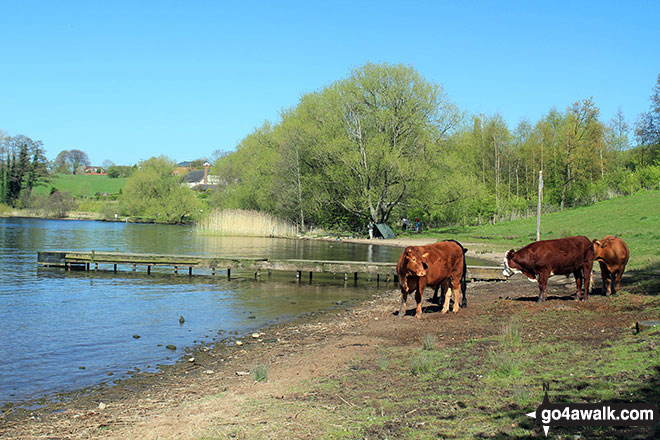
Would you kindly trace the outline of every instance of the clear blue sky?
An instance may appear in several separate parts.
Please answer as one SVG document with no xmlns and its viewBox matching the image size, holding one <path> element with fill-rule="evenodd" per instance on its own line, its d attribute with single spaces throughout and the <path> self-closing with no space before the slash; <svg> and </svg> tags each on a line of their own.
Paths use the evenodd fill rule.
<svg viewBox="0 0 660 440">
<path fill-rule="evenodd" d="M 522 118 L 535 122 L 553 107 L 562 110 L 577 100 L 593 96 L 604 123 L 610 120 L 620 105 L 631 127 L 639 114 L 649 109 L 649 97 L 660 70 L 660 2 L 656 1 L 519 1 L 409 1 L 261 1 L 58 1 L 0 0 L 0 129 L 11 135 L 23 134 L 42 141 L 51 160 L 63 149 L 83 149 L 96 166 L 108 159 L 127 166 L 161 153 L 179 162 L 209 156 L 215 149 L 233 150 L 239 141 L 266 120 L 277 121 L 281 109 L 295 106 L 301 96 L 347 76 L 352 69 L 370 61 L 413 65 L 427 80 L 442 84 L 451 99 L 463 110 L 471 114 L 500 112 L 513 129 Z"/>
</svg>

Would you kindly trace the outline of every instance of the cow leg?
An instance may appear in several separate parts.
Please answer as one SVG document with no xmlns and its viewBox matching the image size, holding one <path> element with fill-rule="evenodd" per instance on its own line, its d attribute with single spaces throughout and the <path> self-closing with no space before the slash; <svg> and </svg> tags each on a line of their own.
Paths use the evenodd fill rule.
<svg viewBox="0 0 660 440">
<path fill-rule="evenodd" d="M 406 302 L 408 294 L 407 289 L 406 291 L 403 287 L 401 290 L 401 302 L 400 306 L 399 315 L 397 315 L 401 318 L 405 315 L 406 307 Z"/>
<path fill-rule="evenodd" d="M 576 298 L 579 300 L 581 298 L 582 286 L 582 282 L 583 274 L 582 276 L 582 271 L 581 269 L 576 271 L 573 274 L 575 279 L 576 285 Z M 587 287 L 585 283 L 585 290 L 586 288 Z"/>
<path fill-rule="evenodd" d="M 611 291 L 610 289 L 610 285 L 609 285 L 611 281 L 610 276 L 611 275 L 607 267 L 604 263 L 599 261 L 599 263 L 601 270 L 602 286 L 602 290 L 603 294 L 609 296 Z"/>
<path fill-rule="evenodd" d="M 612 272 L 611 281 L 611 293 L 612 295 L 616 294 L 620 287 L 620 283 L 622 275 L 622 271 L 617 271 L 613 273 Z"/>
<path fill-rule="evenodd" d="M 445 314 L 448 312 L 452 294 L 453 293 L 451 288 L 449 287 L 446 292 L 445 294 L 445 298 L 443 306 L 441 313 Z"/>
<path fill-rule="evenodd" d="M 542 302 L 546 300 L 547 298 L 547 284 L 549 276 L 549 272 L 544 271 L 538 274 L 538 280 L 540 293 L 537 302 Z"/>
<path fill-rule="evenodd" d="M 452 310 L 453 313 L 457 313 L 459 311 L 461 302 L 460 303 L 460 298 L 462 290 L 461 291 L 460 277 L 453 277 L 452 289 L 451 289 L 454 293 L 454 302 Z"/>
<path fill-rule="evenodd" d="M 416 310 L 415 317 L 421 320 L 422 316 L 422 312 L 421 305 L 423 293 L 424 289 L 426 285 L 426 279 L 427 278 L 423 277 L 418 280 L 418 285 L 415 294 L 416 306 Z"/>
<path fill-rule="evenodd" d="M 583 267 L 582 273 L 584 278 L 584 290 L 583 301 L 587 301 L 589 294 L 589 289 L 588 287 L 590 283 L 592 269 L 593 267 L 593 262 L 592 262 L 585 264 Z"/>
<path fill-rule="evenodd" d="M 401 301 L 399 313 L 399 318 L 401 318 L 405 315 L 406 309 L 406 305 L 407 297 L 410 291 L 410 288 L 408 284 L 408 277 L 404 275 L 399 279 L 401 292 Z"/>
<path fill-rule="evenodd" d="M 440 284 L 436 286 L 434 290 L 434 294 L 431 301 L 432 303 L 439 304 L 438 293 L 439 289 L 441 288 L 441 284 Z"/>
</svg>

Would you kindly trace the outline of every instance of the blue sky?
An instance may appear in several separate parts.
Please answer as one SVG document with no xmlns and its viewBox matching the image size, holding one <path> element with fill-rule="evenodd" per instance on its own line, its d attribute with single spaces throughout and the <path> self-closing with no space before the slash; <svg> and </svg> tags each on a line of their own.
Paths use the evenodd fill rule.
<svg viewBox="0 0 660 440">
<path fill-rule="evenodd" d="M 179 162 L 209 156 L 215 150 L 233 150 L 239 141 L 266 120 L 277 121 L 281 110 L 295 106 L 301 96 L 348 76 L 352 69 L 369 62 L 413 65 L 426 80 L 442 84 L 452 101 L 469 114 L 501 114 L 513 129 L 522 118 L 535 122 L 553 107 L 563 110 L 575 101 L 593 96 L 604 123 L 610 120 L 620 105 L 630 125 L 649 107 L 649 97 L 660 70 L 660 1 L 572 1 L 568 2 L 500 1 L 485 2 L 461 1 L 298 1 L 231 2 L 225 1 L 58 1 L 0 0 L 0 129 L 10 135 L 23 134 L 43 141 L 50 160 L 64 149 L 81 149 L 98 165 L 107 160 L 126 165 L 163 154 Z"/>
</svg>

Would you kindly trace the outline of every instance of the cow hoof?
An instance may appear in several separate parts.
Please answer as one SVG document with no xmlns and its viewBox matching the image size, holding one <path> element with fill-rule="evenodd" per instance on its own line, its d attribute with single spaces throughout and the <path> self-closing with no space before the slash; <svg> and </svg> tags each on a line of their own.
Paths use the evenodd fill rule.
<svg viewBox="0 0 660 440">
<path fill-rule="evenodd" d="M 443 314 L 444 314 L 448 313 L 448 309 L 446 310 L 444 309 L 440 312 Z"/>
<path fill-rule="evenodd" d="M 540 297 L 537 299 L 537 303 L 541 303 L 545 301 L 544 300 L 542 297 Z"/>
<path fill-rule="evenodd" d="M 452 310 L 452 313 L 456 314 L 457 312 L 458 314 L 459 310 Z"/>
<path fill-rule="evenodd" d="M 421 314 L 417 314 L 416 313 L 415 318 L 420 319 L 422 319 L 422 315 Z"/>
</svg>

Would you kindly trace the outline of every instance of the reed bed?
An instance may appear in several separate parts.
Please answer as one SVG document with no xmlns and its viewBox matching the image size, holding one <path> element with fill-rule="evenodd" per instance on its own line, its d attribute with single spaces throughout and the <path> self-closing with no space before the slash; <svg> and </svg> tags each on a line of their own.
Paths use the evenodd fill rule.
<svg viewBox="0 0 660 440">
<path fill-rule="evenodd" d="M 298 235 L 298 230 L 297 226 L 266 213 L 256 211 L 233 209 L 216 209 L 195 225 L 195 232 L 202 234 L 213 235 L 236 236 L 279 237 L 294 237 Z"/>
</svg>

